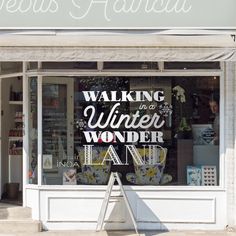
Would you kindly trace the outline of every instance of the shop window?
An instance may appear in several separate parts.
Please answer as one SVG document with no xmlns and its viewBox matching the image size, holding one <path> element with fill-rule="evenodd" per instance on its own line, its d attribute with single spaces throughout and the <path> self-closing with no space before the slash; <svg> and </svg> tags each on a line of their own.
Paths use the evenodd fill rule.
<svg viewBox="0 0 236 236">
<path fill-rule="evenodd" d="M 52 77 L 44 79 L 43 90 L 43 184 L 84 185 L 102 185 L 107 183 L 111 171 L 116 171 L 120 173 L 123 184 L 132 185 L 200 185 L 215 186 L 219 181 L 219 145 L 220 141 L 219 128 L 219 77 L 81 77 L 61 79 L 57 83 L 57 79 Z"/>
<path fill-rule="evenodd" d="M 104 62 L 104 70 L 138 70 L 158 70 L 158 62 Z"/>
<path fill-rule="evenodd" d="M 198 69 L 206 69 L 213 70 L 220 69 L 220 62 L 165 62 L 164 64 L 164 68 L 170 70 L 183 70 L 191 69 L 189 70 Z"/>
<path fill-rule="evenodd" d="M 38 68 L 38 62 L 29 62 L 29 70 L 37 70 Z"/>
<path fill-rule="evenodd" d="M 11 73 L 9 74 L 14 73 L 18 73 L 22 72 L 23 68 L 22 66 L 22 62 L 1 62 L 0 65 L 0 70 L 1 74 L 6 74 Z"/>
<path fill-rule="evenodd" d="M 37 120 L 38 122 L 37 115 L 38 115 L 37 106 L 38 99 L 37 92 L 37 88 L 38 86 L 36 77 L 31 77 L 33 78 L 29 78 L 29 96 L 30 104 L 29 102 L 30 111 L 29 109 L 30 112 L 29 117 L 30 115 L 29 124 L 29 183 L 32 184 L 37 184 L 38 164 L 37 166 L 38 146 L 38 135 L 37 137 L 38 131 L 38 127 Z"/>
<path fill-rule="evenodd" d="M 44 69 L 73 69 L 90 70 L 97 70 L 97 62 L 43 62 L 42 67 Z"/>
</svg>

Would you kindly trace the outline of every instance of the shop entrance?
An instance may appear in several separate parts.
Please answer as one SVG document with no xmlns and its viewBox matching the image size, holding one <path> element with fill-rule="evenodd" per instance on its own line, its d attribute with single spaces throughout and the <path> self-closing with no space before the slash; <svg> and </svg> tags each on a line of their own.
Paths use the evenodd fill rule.
<svg viewBox="0 0 236 236">
<path fill-rule="evenodd" d="M 23 174 L 22 176 L 23 164 L 23 103 L 22 80 L 22 76 L 15 76 L 8 78 L 2 78 L 1 81 L 1 140 L 0 148 L 1 154 L 1 174 L 0 178 L 1 190 L 1 201 L 4 202 L 13 204 L 22 205 L 22 188 L 23 180 L 22 182 Z"/>
</svg>

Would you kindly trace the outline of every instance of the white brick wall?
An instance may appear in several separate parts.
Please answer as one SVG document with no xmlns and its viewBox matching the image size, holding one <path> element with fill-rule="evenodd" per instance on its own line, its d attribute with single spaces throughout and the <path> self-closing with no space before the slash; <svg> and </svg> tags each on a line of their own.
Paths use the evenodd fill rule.
<svg viewBox="0 0 236 236">
<path fill-rule="evenodd" d="M 229 227 L 236 227 L 236 202 L 235 198 L 236 194 L 236 173 L 235 169 L 236 163 L 236 153 L 235 146 L 236 148 L 235 142 L 236 143 L 235 137 L 236 133 L 236 111 L 235 107 L 236 101 L 236 63 L 230 62 L 226 64 L 225 77 L 224 83 L 225 87 L 225 99 L 224 103 L 225 107 L 225 123 L 224 127 L 225 131 L 225 165 L 226 183 L 225 181 L 227 192 L 227 214 L 228 218 L 227 222 Z"/>
</svg>

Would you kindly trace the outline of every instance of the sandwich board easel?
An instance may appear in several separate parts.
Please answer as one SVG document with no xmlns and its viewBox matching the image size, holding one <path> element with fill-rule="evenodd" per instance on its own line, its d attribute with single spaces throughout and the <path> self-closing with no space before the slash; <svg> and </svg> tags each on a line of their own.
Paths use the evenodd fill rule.
<svg viewBox="0 0 236 236">
<path fill-rule="evenodd" d="M 130 205 L 126 194 L 121 181 L 118 173 L 116 172 L 111 172 L 106 192 L 102 205 L 101 209 L 97 223 L 96 231 L 101 231 L 104 221 L 107 210 L 108 204 L 110 199 L 113 198 L 117 198 L 112 196 L 111 195 L 112 189 L 114 185 L 114 184 L 116 180 L 119 186 L 122 195 L 120 196 L 124 198 L 124 201 L 127 208 L 131 218 L 135 229 L 136 234 L 138 234 L 138 231 L 136 221 Z"/>
</svg>

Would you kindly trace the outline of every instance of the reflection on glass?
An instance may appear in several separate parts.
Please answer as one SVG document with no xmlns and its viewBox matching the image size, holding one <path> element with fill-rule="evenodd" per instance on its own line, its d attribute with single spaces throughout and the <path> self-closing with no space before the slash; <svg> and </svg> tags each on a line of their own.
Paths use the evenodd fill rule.
<svg viewBox="0 0 236 236">
<path fill-rule="evenodd" d="M 29 123 L 30 127 L 29 140 L 29 153 L 30 151 L 29 160 L 29 183 L 32 184 L 37 184 L 37 172 L 38 168 L 37 161 L 38 143 L 37 134 L 38 129 L 37 126 L 37 103 L 38 99 L 37 94 L 37 78 L 31 78 L 29 79 L 30 95 L 30 119 Z"/>
<path fill-rule="evenodd" d="M 50 84 L 43 84 L 43 158 L 42 162 L 43 172 L 43 184 L 62 184 L 62 178 L 58 168 L 58 163 L 62 162 L 67 159 L 67 90 L 66 85 Z"/>
<path fill-rule="evenodd" d="M 134 185 L 202 185 L 213 186 L 219 184 L 219 142 L 214 142 L 220 124 L 216 122 L 218 113 L 211 106 L 213 93 L 219 93 L 219 77 L 78 77 L 66 79 L 74 84 L 69 91 L 66 85 L 54 83 L 43 85 L 43 179 L 45 184 L 62 184 L 66 185 L 85 184 L 98 185 L 107 184 L 111 171 L 119 172 L 123 184 Z M 73 99 L 73 108 L 68 113 L 68 99 Z M 67 123 L 70 117 L 74 117 L 74 122 Z M 73 149 L 72 156 L 68 151 L 68 147 Z M 73 127 L 73 135 L 70 131 L 70 123 Z M 219 95 L 217 102 L 219 112 Z"/>
</svg>

